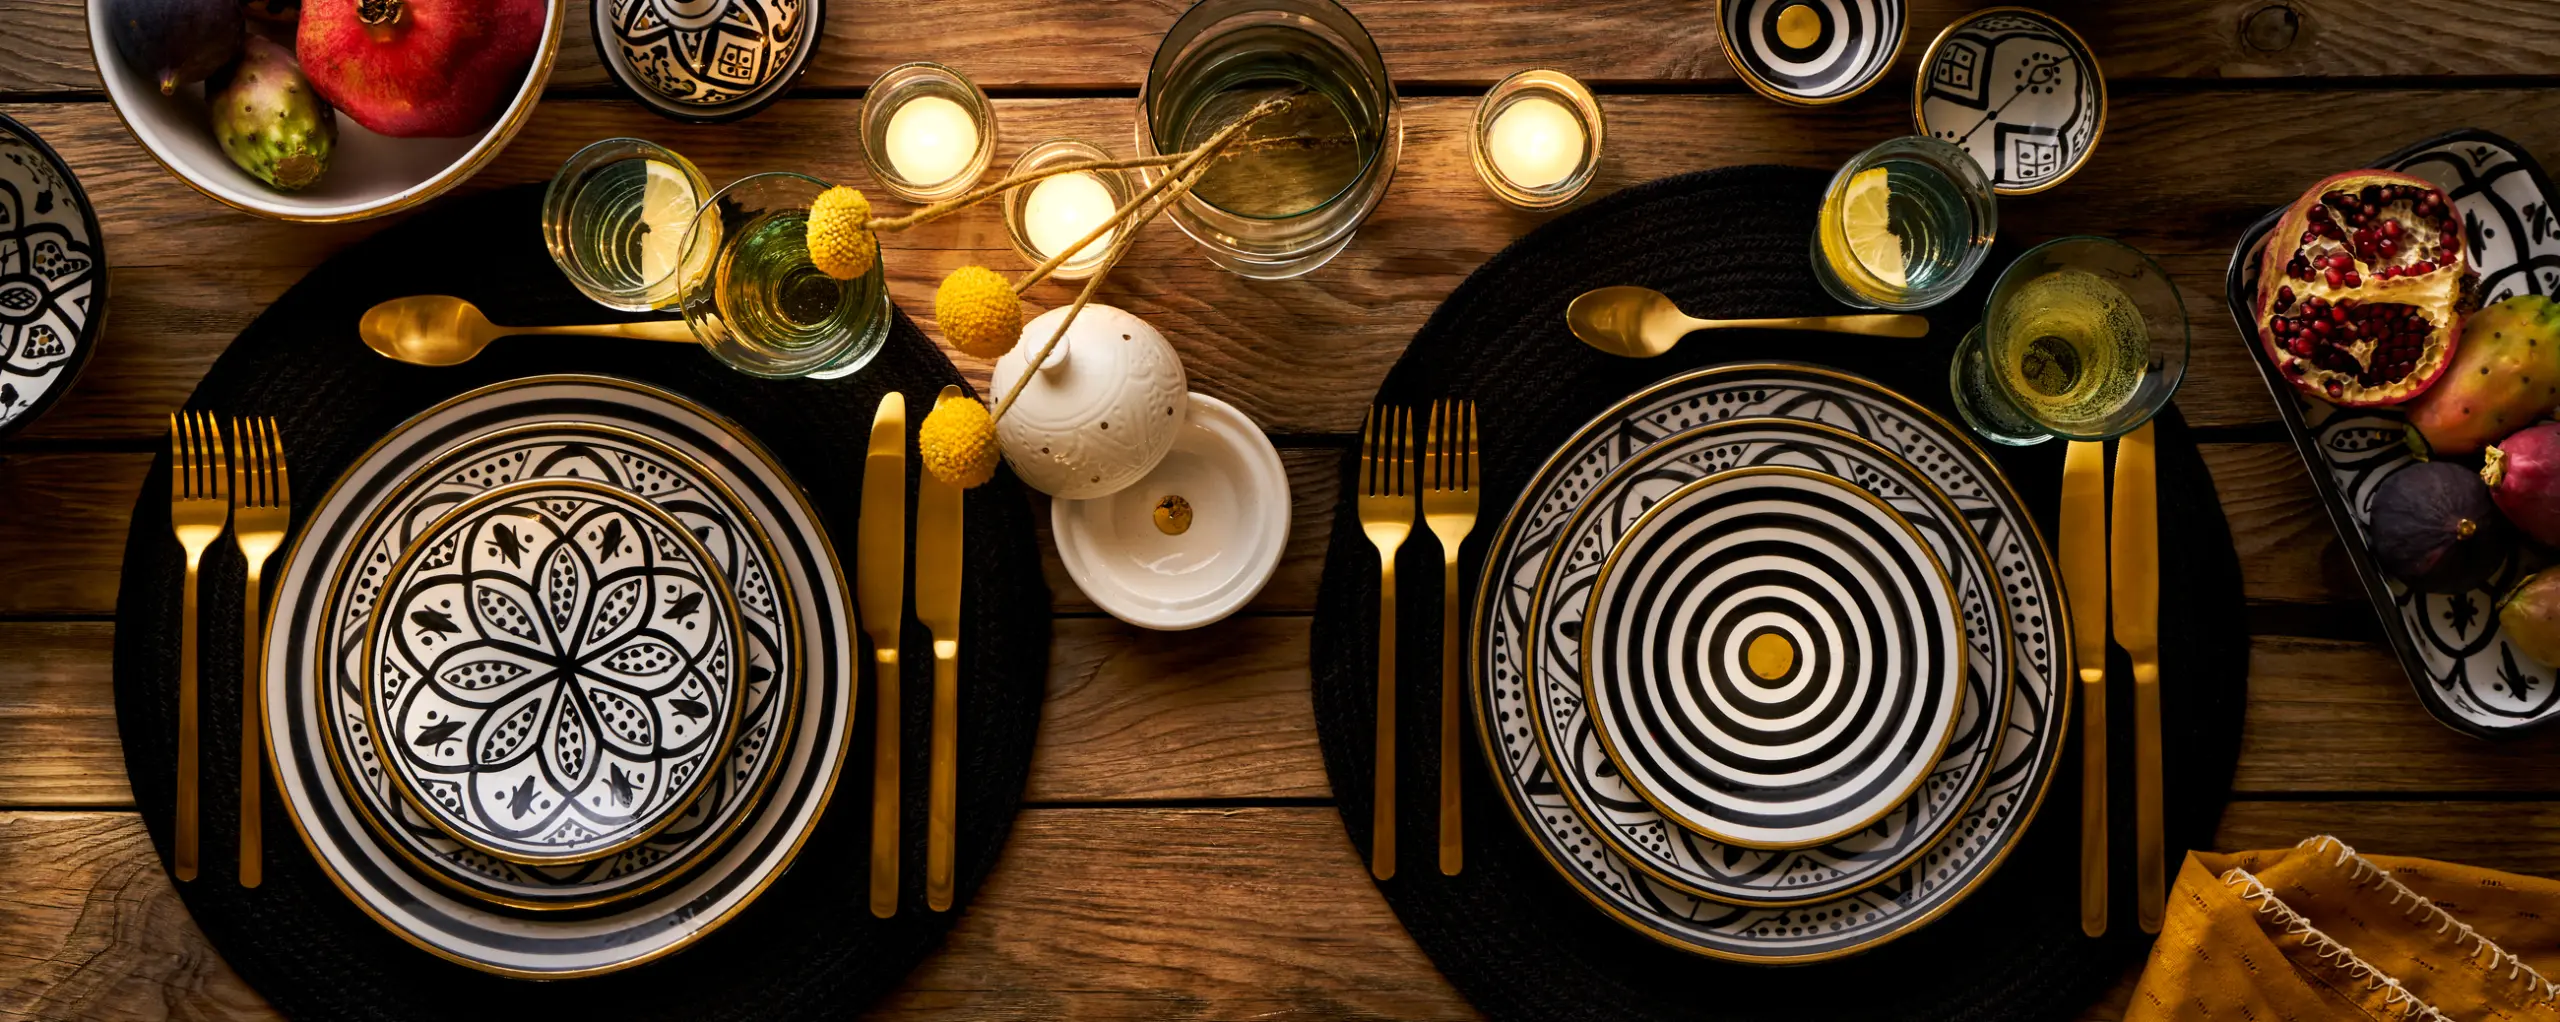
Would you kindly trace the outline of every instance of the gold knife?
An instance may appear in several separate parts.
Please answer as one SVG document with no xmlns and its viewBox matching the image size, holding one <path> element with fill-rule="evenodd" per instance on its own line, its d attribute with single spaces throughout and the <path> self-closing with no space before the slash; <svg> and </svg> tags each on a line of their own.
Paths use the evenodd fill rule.
<svg viewBox="0 0 2560 1022">
<path fill-rule="evenodd" d="M 2080 900 L 2083 931 L 2090 937 L 2103 936 L 2108 926 L 2108 825 L 2106 691 L 2105 663 L 2107 618 L 2106 476 L 2103 442 L 2071 442 L 2066 455 L 2060 512 L 2061 564 L 2082 702 L 2083 759 Z"/>
<path fill-rule="evenodd" d="M 2113 565 L 2111 599 L 2115 639 L 2128 652 L 2133 669 L 2138 921 L 2144 933 L 2160 932 L 2166 897 L 2159 688 L 2159 643 L 2158 639 L 2159 561 L 2153 426 L 2148 422 L 2119 440 L 2115 466 L 2110 556 Z"/>
<path fill-rule="evenodd" d="M 926 472 L 919 483 L 916 503 L 915 574 L 916 616 L 933 636 L 934 678 L 930 756 L 928 855 L 926 882 L 927 905 L 933 911 L 947 911 L 953 903 L 956 813 L 957 664 L 963 570 L 963 492 Z M 968 399 L 957 386 L 945 386 L 936 403 Z"/>
<path fill-rule="evenodd" d="M 903 395 L 893 390 L 882 398 L 875 416 L 865 465 L 861 516 L 858 526 L 858 567 L 857 598 L 860 618 L 875 648 L 875 736 L 870 889 L 870 910 L 875 917 L 888 918 L 896 914 L 899 896 L 900 756 L 899 646 L 903 624 L 906 571 L 906 415 Z"/>
</svg>

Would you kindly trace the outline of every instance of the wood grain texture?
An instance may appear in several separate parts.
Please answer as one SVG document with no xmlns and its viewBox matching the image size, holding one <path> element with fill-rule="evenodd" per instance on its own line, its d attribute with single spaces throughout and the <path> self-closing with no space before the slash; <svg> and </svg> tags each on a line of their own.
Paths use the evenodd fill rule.
<svg viewBox="0 0 2560 1022">
<path fill-rule="evenodd" d="M 891 1019 L 1110 1020 L 1288 1018 L 1471 1019 L 1475 1013 L 1411 942 L 1366 876 L 1334 810 L 1316 807 L 1224 810 L 1138 809 L 1026 810 L 1019 817 L 997 868 L 944 946 L 873 1013 Z M 0 1013 L 32 1019 L 267 1019 L 275 1017 L 220 959 L 186 915 L 136 817 L 129 813 L 0 813 L 0 950 Z M 2429 857 L 2542 876 L 2560 872 L 2560 805 L 2446 802 L 2242 802 L 2229 808 L 2216 844 L 2225 848 L 2285 846 L 2314 833 L 2332 833 L 2367 853 Z M 2129 986 L 2082 1017 L 2115 1019 Z"/>
<path fill-rule="evenodd" d="M 1145 316 L 1175 342 L 1196 389 L 1231 402 L 1275 433 L 1347 434 L 1411 335 L 1470 270 L 1546 217 L 1502 208 L 1474 176 L 1463 135 L 1470 99 L 1408 99 L 1404 156 L 1388 200 L 1340 259 L 1307 277 L 1285 282 L 1247 282 L 1211 265 L 1170 225 L 1154 224 L 1099 299 Z M 2001 237 L 2022 242 L 2100 228 L 2158 256 L 2182 290 L 2195 343 L 2180 404 L 2195 425 L 2267 425 L 2275 411 L 2220 297 L 2231 241 L 2255 218 L 2325 172 L 2461 123 L 2505 132 L 2530 150 L 2560 153 L 2560 90 L 2375 91 L 2358 94 L 2359 116 L 2342 120 L 2302 118 L 2300 93 L 2217 92 L 2119 96 L 2098 159 L 2062 188 L 2002 203 Z M 24 435 L 43 438 L 149 437 L 235 333 L 301 272 L 387 221 L 321 226 L 264 222 L 201 198 L 148 160 L 102 104 L 6 105 L 60 148 L 109 218 L 108 254 L 117 272 L 97 394 L 86 381 Z M 1836 165 L 1869 142 L 1908 130 L 1904 108 L 1877 96 L 1805 112 L 1747 95 L 1610 97 L 1610 151 L 1594 194 L 1680 171 L 1738 164 Z M 852 100 L 788 101 L 743 124 L 674 126 L 623 102 L 547 102 L 515 143 L 466 190 L 545 179 L 574 148 L 601 137 L 640 133 L 694 156 L 714 181 L 784 166 L 865 185 L 859 154 L 845 140 L 859 108 Z M 993 206 L 886 238 L 895 301 L 922 314 L 940 277 L 965 263 L 1020 270 Z M 1000 101 L 1007 137 L 998 164 L 1041 137 L 1064 134 L 1124 144 L 1132 103 L 1129 99 Z M 1062 304 L 1073 295 L 1066 284 L 1043 284 L 1027 296 L 1034 308 Z M 963 356 L 961 366 L 983 382 L 986 365 Z"/>
<path fill-rule="evenodd" d="M 2275 0 L 2144 1 L 2075 6 L 2061 12 L 2088 41 L 2109 77 L 2119 80 L 2429 75 L 2534 76 L 2560 74 L 2560 13 L 2535 0 L 2331 0 L 2301 4 L 2289 44 L 2271 50 L 2249 43 L 2248 19 Z M 1559 67 L 1603 88 L 1635 84 L 1733 88 L 1738 80 L 1723 52 L 1711 0 L 1478 0 L 1457 11 L 1432 0 L 1346 0 L 1377 41 L 1392 75 L 1404 87 L 1484 86 L 1523 66 Z M 1035 18 L 1009 0 L 878 0 L 830 7 L 820 50 L 801 82 L 809 89 L 859 89 L 896 62 L 928 58 L 952 63 L 988 88 L 1119 90 L 1138 88 L 1157 43 L 1188 4 L 1177 0 L 1130 0 L 1046 5 Z M 100 91 L 80 0 L 0 0 L 0 95 Z M 551 85 L 556 92 L 610 88 L 593 46 L 587 0 L 572 0 Z M 1941 29 L 1980 5 L 1958 0 L 1914 0 L 1900 61 L 1876 90 L 1905 92 L 1926 47 Z"/>
</svg>

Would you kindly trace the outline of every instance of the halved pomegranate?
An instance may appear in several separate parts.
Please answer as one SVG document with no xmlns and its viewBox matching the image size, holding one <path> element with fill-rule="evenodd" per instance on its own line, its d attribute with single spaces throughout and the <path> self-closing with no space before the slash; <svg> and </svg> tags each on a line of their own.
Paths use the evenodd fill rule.
<svg viewBox="0 0 2560 1022">
<path fill-rule="evenodd" d="M 2360 170 L 2337 175 L 2318 183 L 2295 202 L 2270 235 L 2261 266 L 2259 336 L 2271 361 L 2306 394 L 2344 406 L 2394 405 L 2418 396 L 2444 372 L 2458 343 L 2470 277 L 2461 216 L 2441 190 L 2421 178 L 2385 170 Z"/>
</svg>

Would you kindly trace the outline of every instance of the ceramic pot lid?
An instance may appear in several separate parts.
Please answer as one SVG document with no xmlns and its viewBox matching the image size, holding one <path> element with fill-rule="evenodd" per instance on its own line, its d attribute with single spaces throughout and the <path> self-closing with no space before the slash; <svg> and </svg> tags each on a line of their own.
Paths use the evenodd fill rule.
<svg viewBox="0 0 2560 1022">
<path fill-rule="evenodd" d="M 693 122 L 725 121 L 750 116 L 787 92 L 806 68 L 822 40 L 826 9 L 824 0 L 596 0 L 592 5 L 592 35 L 600 60 L 620 84 L 651 110 L 672 119 Z"/>
<path fill-rule="evenodd" d="M 1984 169 L 1998 195 L 2023 195 L 2050 189 L 2074 174 L 2092 153 L 2103 128 L 2107 103 L 2103 73 L 2094 55 L 2076 33 L 2054 17 L 2028 8 L 2000 7 L 1983 10 L 1946 28 L 1931 45 L 1915 84 L 1914 115 L 1918 132 L 1963 147 Z"/>
<path fill-rule="evenodd" d="M 1187 379 L 1177 354 L 1161 333 L 1133 314 L 1110 306 L 1087 305 L 998 423 L 998 436 L 1009 464 L 1033 488 L 1065 500 L 1089 499 L 1115 493 L 1153 470 L 1182 433 L 1188 410 Z M 1027 361 L 1051 337 L 1067 310 L 1060 307 L 1027 323 L 1019 344 L 997 360 L 993 370 L 991 392 L 1005 395 L 1025 370 Z"/>
<path fill-rule="evenodd" d="M 1289 483 L 1275 447 L 1249 417 L 1217 398 L 1191 393 L 1188 421 L 1166 456 L 1144 478 L 1114 494 L 1090 500 L 1052 502 L 1053 531 L 1062 560 L 1077 585 L 1104 610 L 1129 623 L 1162 630 L 1191 629 L 1219 620 L 1249 602 L 1271 577 L 1286 545 L 1291 514 Z"/>
</svg>

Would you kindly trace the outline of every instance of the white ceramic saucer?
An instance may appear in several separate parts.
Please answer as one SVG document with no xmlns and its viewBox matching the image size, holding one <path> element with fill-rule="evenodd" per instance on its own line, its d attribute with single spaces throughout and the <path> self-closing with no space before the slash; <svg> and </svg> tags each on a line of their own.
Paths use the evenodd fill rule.
<svg viewBox="0 0 2560 1022">
<path fill-rule="evenodd" d="M 1061 558 L 1074 581 L 1100 608 L 1129 623 L 1157 630 L 1186 630 L 1218 621 L 1250 601 L 1270 578 L 1285 548 L 1290 520 L 1289 484 L 1275 447 L 1250 419 L 1223 400 L 1191 393 L 1188 422 L 1167 455 L 1149 475 L 1116 493 L 1086 500 L 1057 500 L 1052 503 L 1052 527 Z M 1169 535 L 1156 524 L 1157 505 L 1176 495 L 1188 504 L 1192 518 L 1187 530 Z"/>
</svg>

